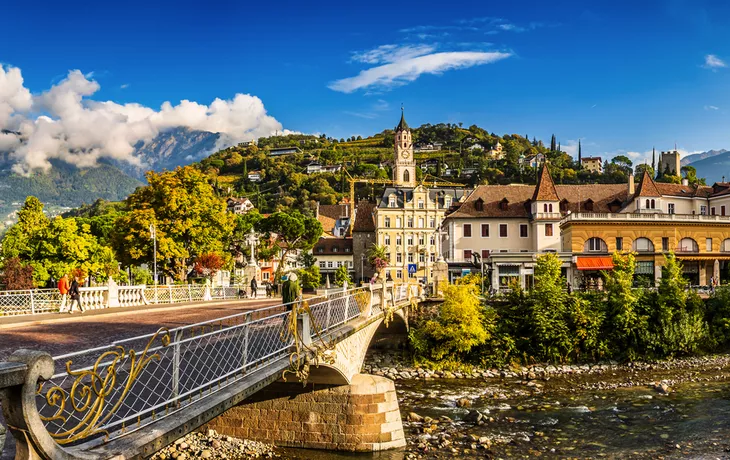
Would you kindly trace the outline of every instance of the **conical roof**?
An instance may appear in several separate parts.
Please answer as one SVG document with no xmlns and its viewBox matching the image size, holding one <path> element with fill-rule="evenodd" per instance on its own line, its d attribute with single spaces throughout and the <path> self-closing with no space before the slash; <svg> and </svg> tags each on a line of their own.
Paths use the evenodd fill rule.
<svg viewBox="0 0 730 460">
<path fill-rule="evenodd" d="M 555 186 L 546 164 L 544 164 L 539 177 L 532 200 L 535 201 L 559 201 L 559 197 Z"/>
<path fill-rule="evenodd" d="M 395 128 L 396 132 L 410 129 L 404 117 L 404 111 L 402 110 L 401 118 L 399 123 Z"/>
<path fill-rule="evenodd" d="M 662 197 L 655 183 L 647 172 L 646 169 L 636 190 L 635 196 L 640 197 Z"/>
</svg>

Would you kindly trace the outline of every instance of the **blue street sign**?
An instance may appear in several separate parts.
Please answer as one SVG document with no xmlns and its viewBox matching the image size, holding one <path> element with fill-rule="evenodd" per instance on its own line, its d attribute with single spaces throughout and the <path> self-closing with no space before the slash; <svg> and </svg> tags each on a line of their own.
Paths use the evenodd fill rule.
<svg viewBox="0 0 730 460">
<path fill-rule="evenodd" d="M 408 264 L 408 274 L 415 274 L 417 271 L 417 265 L 415 264 Z"/>
</svg>

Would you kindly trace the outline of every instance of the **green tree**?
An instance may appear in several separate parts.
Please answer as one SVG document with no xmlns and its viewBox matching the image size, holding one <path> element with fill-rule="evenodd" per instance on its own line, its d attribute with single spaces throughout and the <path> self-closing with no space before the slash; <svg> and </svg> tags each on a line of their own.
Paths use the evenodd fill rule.
<svg viewBox="0 0 730 460">
<path fill-rule="evenodd" d="M 264 238 L 273 241 L 275 246 L 281 249 L 281 260 L 287 260 L 287 258 L 292 251 L 309 251 L 316 244 L 323 232 L 321 223 L 316 218 L 304 216 L 297 211 L 289 212 L 276 212 L 258 222 L 261 231 L 265 233 Z M 281 279 L 284 264 L 279 264 L 275 276 L 276 281 Z"/>
<path fill-rule="evenodd" d="M 537 357 L 552 361 L 561 361 L 571 350 L 570 332 L 565 320 L 567 295 L 563 289 L 564 281 L 561 275 L 562 262 L 554 252 L 538 256 L 534 271 L 534 287 L 530 294 L 527 323 L 533 332 L 533 347 Z"/>
<path fill-rule="evenodd" d="M 650 177 L 654 177 L 655 173 L 653 168 L 649 165 L 645 164 L 638 164 L 637 166 L 636 164 L 634 175 L 639 178 L 643 176 L 644 172 L 648 173 Z"/>
<path fill-rule="evenodd" d="M 343 265 L 338 268 L 335 273 L 335 284 L 338 286 L 343 286 L 346 282 L 348 285 L 352 285 L 352 281 L 349 274 L 347 267 Z"/>
<path fill-rule="evenodd" d="M 112 240 L 117 253 L 126 266 L 152 262 L 152 243 L 149 227 L 153 223 L 156 229 L 158 250 L 158 265 L 164 272 L 173 276 L 179 281 L 185 280 L 194 258 L 206 252 L 222 253 L 234 226 L 234 216 L 226 211 L 226 202 L 217 196 L 204 175 L 193 167 L 184 167 L 161 173 L 149 172 L 147 176 L 148 186 L 138 189 L 127 199 L 128 213 L 117 220 L 115 233 Z"/>
<path fill-rule="evenodd" d="M 613 350 L 622 358 L 630 360 L 636 359 L 644 353 L 648 326 L 648 317 L 641 314 L 639 304 L 640 296 L 632 287 L 636 261 L 632 253 L 614 253 L 612 258 L 614 267 L 612 270 L 605 272 L 606 312 L 605 333 L 611 342 Z"/>
</svg>

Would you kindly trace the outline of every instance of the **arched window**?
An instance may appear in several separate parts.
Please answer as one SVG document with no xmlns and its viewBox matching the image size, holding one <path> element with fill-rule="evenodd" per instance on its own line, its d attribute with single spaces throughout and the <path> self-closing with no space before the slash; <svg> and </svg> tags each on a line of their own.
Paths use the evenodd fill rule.
<svg viewBox="0 0 730 460">
<path fill-rule="evenodd" d="M 403 174 L 403 181 L 406 183 L 410 182 L 410 174 L 408 170 L 405 170 Z"/>
<path fill-rule="evenodd" d="M 592 237 L 587 240 L 584 246 L 584 252 L 609 252 L 605 241 L 600 238 L 596 237 Z"/>
<path fill-rule="evenodd" d="M 651 199 L 651 209 L 655 209 L 656 205 L 655 207 L 655 200 L 653 199 Z"/>
<path fill-rule="evenodd" d="M 682 238 L 679 242 L 677 248 L 677 252 L 699 252 L 699 248 L 697 243 L 694 239 L 690 238 Z"/>
<path fill-rule="evenodd" d="M 546 214 L 548 211 L 548 204 L 544 204 L 543 210 Z"/>
<path fill-rule="evenodd" d="M 650 200 L 648 199 L 646 199 L 646 204 L 645 208 L 648 209 L 650 208 Z"/>
<path fill-rule="evenodd" d="M 553 204 L 549 204 L 549 212 L 552 213 L 553 211 Z"/>
<path fill-rule="evenodd" d="M 645 237 L 641 237 L 634 240 L 633 245 L 633 250 L 637 252 L 654 252 L 654 246 L 651 240 Z"/>
<path fill-rule="evenodd" d="M 722 252 L 730 252 L 730 238 L 729 238 L 727 239 L 726 239 L 722 242 L 721 249 Z"/>
</svg>

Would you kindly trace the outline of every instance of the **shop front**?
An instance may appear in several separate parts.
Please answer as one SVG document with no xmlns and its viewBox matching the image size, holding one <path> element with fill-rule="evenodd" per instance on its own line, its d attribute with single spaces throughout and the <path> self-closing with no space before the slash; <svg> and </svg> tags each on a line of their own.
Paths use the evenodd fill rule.
<svg viewBox="0 0 730 460">
<path fill-rule="evenodd" d="M 602 271 L 613 270 L 613 262 L 611 256 L 575 256 L 575 266 L 577 273 L 576 280 L 578 284 L 577 288 L 581 290 L 603 290 L 604 281 Z"/>
</svg>

